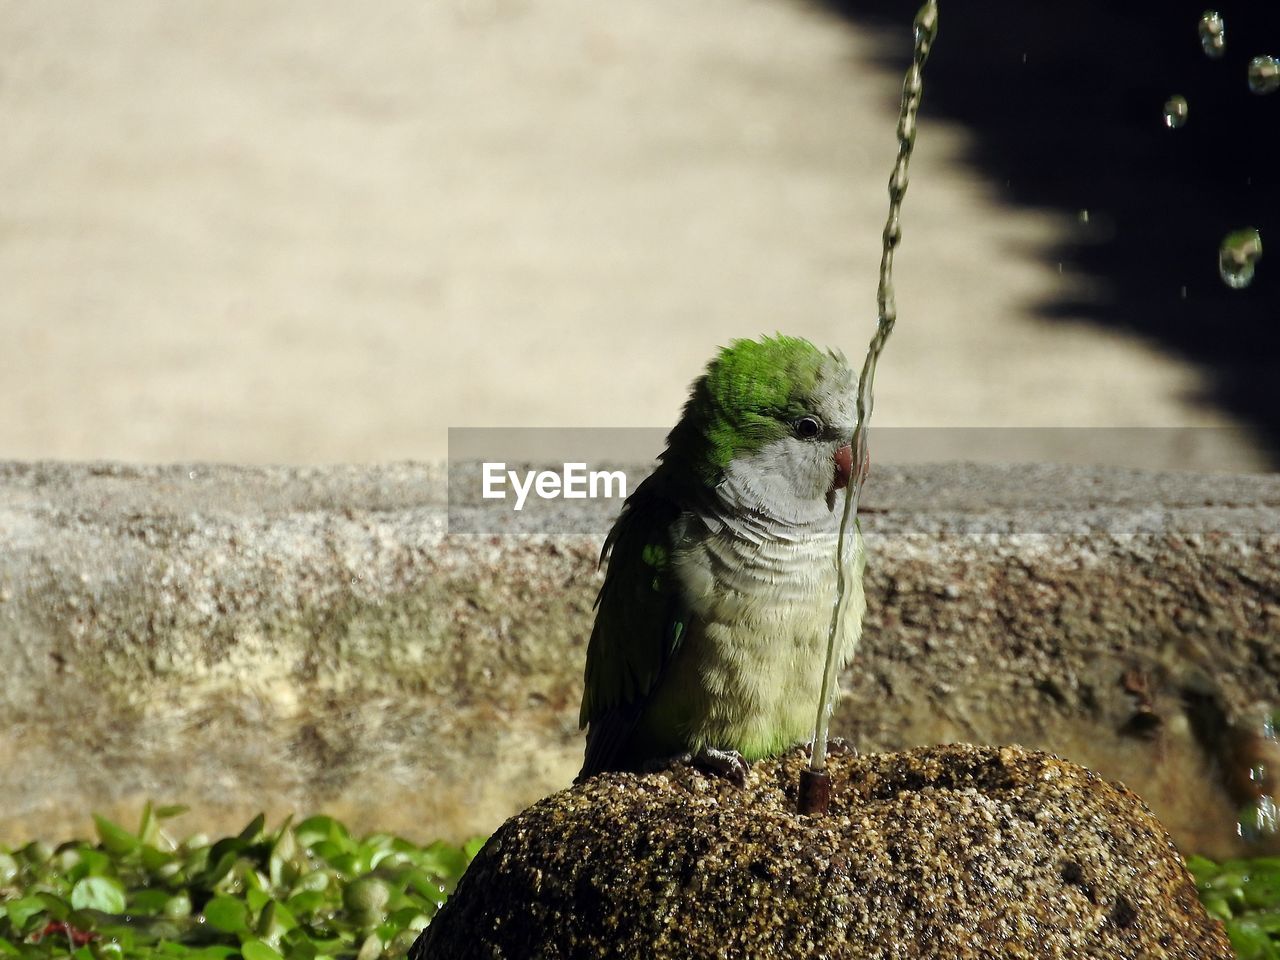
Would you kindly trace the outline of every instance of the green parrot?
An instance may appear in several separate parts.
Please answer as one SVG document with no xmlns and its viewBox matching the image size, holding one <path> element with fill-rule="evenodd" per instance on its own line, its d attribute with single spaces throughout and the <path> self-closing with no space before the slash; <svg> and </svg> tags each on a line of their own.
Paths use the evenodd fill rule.
<svg viewBox="0 0 1280 960">
<path fill-rule="evenodd" d="M 648 770 L 679 760 L 696 762 L 741 783 L 753 761 L 812 737 L 836 586 L 836 542 L 843 504 L 853 472 L 851 442 L 855 418 L 855 379 L 843 357 L 797 337 L 780 336 L 735 341 L 721 351 L 694 384 L 679 423 L 670 432 L 657 469 L 630 495 L 606 540 L 600 561 L 607 566 L 588 649 L 580 724 L 589 729 L 580 780 L 604 770 Z M 852 572 L 837 661 L 845 664 L 857 647 L 865 605 L 860 534 L 855 526 L 857 566 Z"/>
</svg>

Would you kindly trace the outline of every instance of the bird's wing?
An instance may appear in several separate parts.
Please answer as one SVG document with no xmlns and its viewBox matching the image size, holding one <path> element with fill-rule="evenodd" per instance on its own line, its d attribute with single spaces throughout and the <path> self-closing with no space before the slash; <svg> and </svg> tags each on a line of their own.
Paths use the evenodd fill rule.
<svg viewBox="0 0 1280 960">
<path fill-rule="evenodd" d="M 600 562 L 608 561 L 607 575 L 596 602 L 597 614 L 588 649 L 580 726 L 590 726 L 581 778 L 612 767 L 633 731 L 648 698 L 688 630 L 689 611 L 671 564 L 683 535 L 683 512 L 664 491 L 661 478 L 656 474 L 648 478 L 627 501 L 604 546 Z"/>
</svg>

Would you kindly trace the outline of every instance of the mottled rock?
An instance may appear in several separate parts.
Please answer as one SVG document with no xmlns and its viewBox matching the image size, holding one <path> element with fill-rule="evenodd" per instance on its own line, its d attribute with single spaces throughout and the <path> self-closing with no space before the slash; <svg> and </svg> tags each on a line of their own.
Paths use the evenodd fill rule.
<svg viewBox="0 0 1280 960">
<path fill-rule="evenodd" d="M 833 804 L 826 818 L 805 818 L 793 812 L 802 751 L 756 765 L 744 791 L 686 766 L 652 775 L 606 774 L 548 798 L 507 822 L 494 835 L 409 956 L 458 960 L 585 960 L 599 958 L 914 960 L 921 958 L 1134 958 L 1228 958 L 1233 955 L 1220 925 L 1206 915 L 1176 849 L 1163 828 L 1134 794 L 1075 764 L 1023 748 L 950 745 L 890 754 L 832 757 Z"/>
</svg>

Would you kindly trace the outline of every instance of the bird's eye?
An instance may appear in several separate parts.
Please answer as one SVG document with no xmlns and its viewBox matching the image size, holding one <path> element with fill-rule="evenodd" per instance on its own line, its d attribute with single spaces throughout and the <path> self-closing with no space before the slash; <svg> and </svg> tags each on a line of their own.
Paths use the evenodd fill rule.
<svg viewBox="0 0 1280 960">
<path fill-rule="evenodd" d="M 806 416 L 795 422 L 794 427 L 797 436 L 802 439 L 813 439 L 817 437 L 821 431 L 821 423 L 819 419 L 813 416 Z"/>
</svg>

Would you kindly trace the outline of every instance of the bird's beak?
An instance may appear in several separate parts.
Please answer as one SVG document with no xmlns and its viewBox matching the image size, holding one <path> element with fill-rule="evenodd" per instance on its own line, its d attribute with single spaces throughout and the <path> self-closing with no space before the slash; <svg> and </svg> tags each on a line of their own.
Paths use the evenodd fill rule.
<svg viewBox="0 0 1280 960">
<path fill-rule="evenodd" d="M 851 445 L 846 444 L 837 449 L 834 456 L 834 478 L 832 486 L 833 490 L 843 489 L 847 487 L 852 477 L 852 461 L 853 457 Z"/>
<path fill-rule="evenodd" d="M 853 454 L 851 445 L 847 444 L 837 448 L 834 457 L 834 471 L 833 482 L 827 493 L 827 503 L 830 510 L 834 511 L 836 500 L 836 491 L 847 487 L 853 478 Z M 859 472 L 859 479 L 863 481 L 869 472 L 869 455 L 865 454 Z"/>
</svg>

